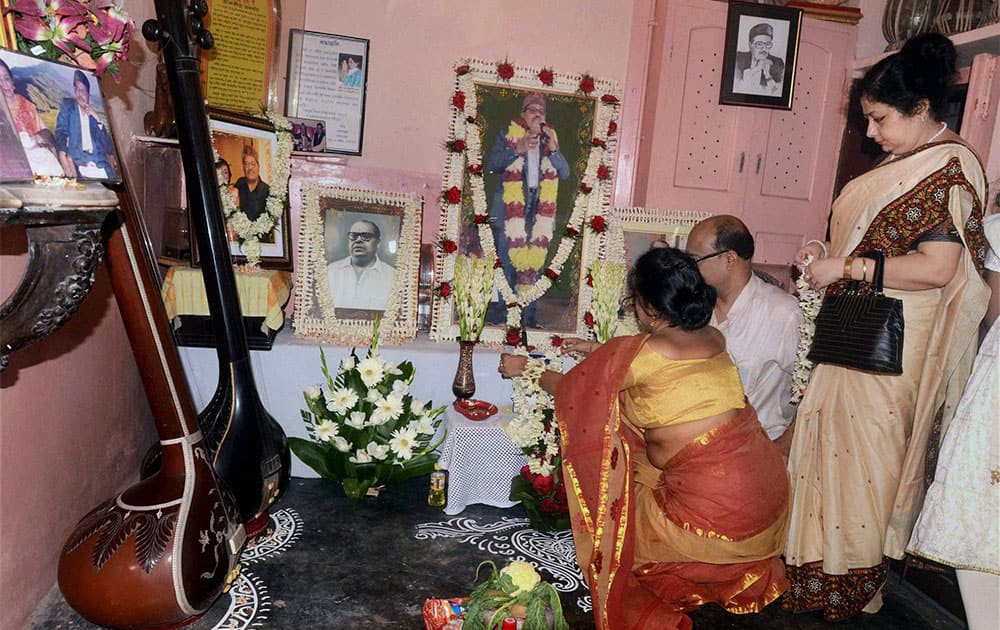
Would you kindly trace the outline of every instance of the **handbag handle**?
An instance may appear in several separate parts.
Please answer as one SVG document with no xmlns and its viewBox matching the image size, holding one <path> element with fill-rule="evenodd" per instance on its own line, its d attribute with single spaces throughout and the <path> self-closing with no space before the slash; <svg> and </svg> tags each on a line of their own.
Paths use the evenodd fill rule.
<svg viewBox="0 0 1000 630">
<path fill-rule="evenodd" d="M 872 258 L 875 262 L 871 285 L 875 294 L 883 294 L 884 271 L 885 257 L 880 250 L 871 250 L 863 253 L 859 256 L 866 258 Z"/>
</svg>

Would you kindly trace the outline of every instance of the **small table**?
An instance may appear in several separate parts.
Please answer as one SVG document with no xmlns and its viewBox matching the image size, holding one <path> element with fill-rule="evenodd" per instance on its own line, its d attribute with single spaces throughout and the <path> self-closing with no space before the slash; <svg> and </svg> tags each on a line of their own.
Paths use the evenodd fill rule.
<svg viewBox="0 0 1000 630">
<path fill-rule="evenodd" d="M 289 299 L 291 288 L 290 272 L 280 270 L 251 269 L 235 269 L 235 275 L 241 310 L 244 320 L 248 344 L 251 349 L 270 350 L 276 333 L 284 324 L 284 306 Z M 210 313 L 201 270 L 184 265 L 177 265 L 169 268 L 163 281 L 161 292 L 168 318 L 173 321 L 178 344 L 200 347 L 210 347 L 215 345 L 215 336 L 211 326 Z"/>
<path fill-rule="evenodd" d="M 448 470 L 447 503 L 444 512 L 449 515 L 455 515 L 463 511 L 468 505 L 477 503 L 504 508 L 520 503 L 509 499 L 511 482 L 527 462 L 522 450 L 513 444 L 503 427 L 511 420 L 509 413 L 502 412 L 482 421 L 469 420 L 449 405 L 439 430 L 447 430 L 446 440 L 439 446 L 441 467 Z"/>
</svg>

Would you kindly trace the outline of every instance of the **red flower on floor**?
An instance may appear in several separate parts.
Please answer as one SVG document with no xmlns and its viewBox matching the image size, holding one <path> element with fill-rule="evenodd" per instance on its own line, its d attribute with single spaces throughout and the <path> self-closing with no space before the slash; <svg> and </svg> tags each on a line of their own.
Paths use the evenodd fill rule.
<svg viewBox="0 0 1000 630">
<path fill-rule="evenodd" d="M 462 198 L 462 190 L 454 186 L 444 192 L 444 196 L 447 201 L 452 204 L 457 204 L 461 202 Z"/>
<path fill-rule="evenodd" d="M 505 61 L 497 65 L 497 73 L 499 77 L 505 81 L 507 81 L 513 77 L 515 72 L 513 67 L 510 63 Z"/>
<path fill-rule="evenodd" d="M 552 70 L 548 68 L 543 68 L 538 74 L 537 76 L 541 83 L 547 86 L 552 86 L 554 79 L 554 74 Z"/>
<path fill-rule="evenodd" d="M 590 75 L 584 74 L 582 77 L 578 87 L 579 90 L 585 94 L 589 95 L 595 88 L 595 84 L 594 79 Z"/>
<path fill-rule="evenodd" d="M 532 481 L 532 485 L 536 492 L 543 495 L 552 492 L 555 488 L 555 481 L 552 475 L 535 475 Z"/>
</svg>

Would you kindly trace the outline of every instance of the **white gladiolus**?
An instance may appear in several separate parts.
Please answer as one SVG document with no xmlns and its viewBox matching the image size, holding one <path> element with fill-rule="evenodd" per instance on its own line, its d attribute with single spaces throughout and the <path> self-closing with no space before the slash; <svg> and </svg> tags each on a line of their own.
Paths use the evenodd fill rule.
<svg viewBox="0 0 1000 630">
<path fill-rule="evenodd" d="M 314 385 L 307 386 L 304 392 L 305 396 L 311 400 L 319 399 L 322 395 L 322 389 L 320 385 Z"/>
<path fill-rule="evenodd" d="M 349 457 L 349 461 L 357 464 L 370 463 L 372 460 L 372 456 L 365 450 L 360 449 L 355 452 L 355 454 Z"/>
<path fill-rule="evenodd" d="M 339 372 L 346 372 L 352 370 L 356 364 L 354 355 L 348 355 L 341 360 L 339 368 Z"/>
<path fill-rule="evenodd" d="M 343 437 L 338 435 L 333 438 L 332 442 L 334 447 L 339 451 L 345 453 L 349 452 L 351 449 L 351 444 Z"/>
<path fill-rule="evenodd" d="M 352 412 L 345 422 L 349 426 L 356 429 L 360 429 L 364 428 L 366 421 L 366 417 L 364 413 L 360 411 Z"/>
<path fill-rule="evenodd" d="M 593 282 L 593 290 L 591 302 L 591 310 L 595 323 L 595 334 L 598 342 L 603 343 L 609 340 L 613 336 L 618 323 L 618 317 L 621 296 L 625 281 L 626 272 L 624 263 L 618 263 L 602 260 L 598 260 L 593 263 L 590 271 Z"/>
<path fill-rule="evenodd" d="M 381 461 L 385 460 L 389 452 L 389 446 L 377 444 L 375 442 L 371 442 L 367 445 L 366 452 L 375 460 Z"/>
</svg>

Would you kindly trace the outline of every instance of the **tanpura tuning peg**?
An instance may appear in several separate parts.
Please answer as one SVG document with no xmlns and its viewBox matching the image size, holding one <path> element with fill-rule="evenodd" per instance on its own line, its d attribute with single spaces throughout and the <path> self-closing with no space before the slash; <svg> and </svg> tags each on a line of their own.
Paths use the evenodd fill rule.
<svg viewBox="0 0 1000 630">
<path fill-rule="evenodd" d="M 147 19 L 142 26 L 142 34 L 147 41 L 154 42 L 159 41 L 164 34 L 159 23 L 156 19 Z"/>
<path fill-rule="evenodd" d="M 196 36 L 198 46 L 204 50 L 210 49 L 214 47 L 214 38 L 210 31 L 207 30 L 199 31 Z"/>
<path fill-rule="evenodd" d="M 193 0 L 190 5 L 190 9 L 193 14 L 199 17 L 204 17 L 208 12 L 208 7 L 207 3 L 203 0 Z"/>
</svg>

